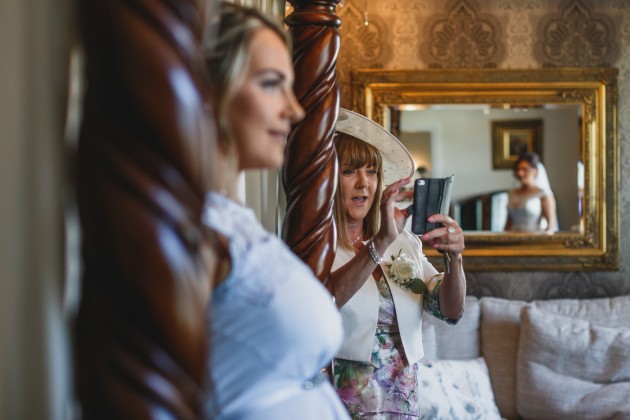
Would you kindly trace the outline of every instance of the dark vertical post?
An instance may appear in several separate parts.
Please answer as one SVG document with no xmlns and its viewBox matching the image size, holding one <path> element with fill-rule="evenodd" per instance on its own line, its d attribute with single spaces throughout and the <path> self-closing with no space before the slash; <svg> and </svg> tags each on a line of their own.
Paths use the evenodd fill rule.
<svg viewBox="0 0 630 420">
<path fill-rule="evenodd" d="M 339 107 L 339 92 L 336 73 L 336 65 L 340 44 L 338 29 L 341 21 L 334 11 L 339 0 L 289 0 L 295 11 L 285 19 L 294 40 L 293 56 L 296 75 L 295 92 L 307 115 L 294 129 L 288 141 L 286 152 L 286 161 L 283 171 L 283 182 L 287 199 L 287 209 L 282 232 L 283 238 L 293 251 L 309 265 L 320 280 L 326 283 L 329 276 L 336 248 L 336 233 L 333 216 L 333 202 L 337 179 L 338 166 L 332 140 Z"/>
<path fill-rule="evenodd" d="M 207 74 L 201 46 L 206 1 L 186 0 L 78 0 L 79 19 L 86 58 L 87 86 L 77 160 L 78 203 L 82 230 L 83 292 L 76 327 L 76 386 L 84 419 L 200 418 L 207 372 L 207 310 L 215 258 L 212 237 L 201 222 L 203 205 L 215 143 L 215 131 L 207 96 Z"/>
</svg>

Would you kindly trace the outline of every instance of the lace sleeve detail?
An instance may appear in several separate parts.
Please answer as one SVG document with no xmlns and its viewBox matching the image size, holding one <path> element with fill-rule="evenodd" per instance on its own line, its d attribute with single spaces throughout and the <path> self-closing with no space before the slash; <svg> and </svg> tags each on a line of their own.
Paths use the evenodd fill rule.
<svg viewBox="0 0 630 420">
<path fill-rule="evenodd" d="M 423 296 L 423 309 L 436 318 L 445 321 L 448 325 L 453 325 L 457 324 L 462 315 L 457 319 L 452 319 L 443 315 L 440 309 L 439 298 L 439 292 L 443 279 L 444 273 L 438 273 L 425 283 L 427 287 Z"/>
<path fill-rule="evenodd" d="M 439 308 L 439 290 L 443 277 L 443 273 L 438 273 L 428 280 L 426 282 L 425 280 L 426 288 L 423 295 L 423 309 L 428 312 L 433 316 L 439 319 L 443 319 L 444 317 L 441 312 Z"/>
<path fill-rule="evenodd" d="M 286 246 L 282 241 L 265 230 L 256 218 L 252 210 L 236 203 L 216 193 L 209 193 L 203 219 L 207 225 L 228 239 L 231 259 L 231 270 L 225 281 L 213 291 L 213 303 L 230 302 L 235 304 L 258 305 L 267 305 L 274 295 L 274 290 L 292 277 L 303 275 L 312 275 L 308 269 Z M 274 271 L 268 268 L 274 266 Z"/>
</svg>

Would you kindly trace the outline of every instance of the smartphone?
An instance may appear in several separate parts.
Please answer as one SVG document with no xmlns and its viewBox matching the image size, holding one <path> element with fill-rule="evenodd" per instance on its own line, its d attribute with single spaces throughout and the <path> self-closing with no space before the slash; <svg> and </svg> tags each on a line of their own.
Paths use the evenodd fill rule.
<svg viewBox="0 0 630 420">
<path fill-rule="evenodd" d="M 408 211 L 412 214 L 412 220 L 411 231 L 417 235 L 421 235 L 436 228 L 441 226 L 441 223 L 435 222 L 431 223 L 426 219 L 433 214 L 448 214 L 449 210 L 451 192 L 454 179 L 454 175 L 444 178 L 423 178 L 417 179 L 414 183 L 413 203 Z"/>
</svg>

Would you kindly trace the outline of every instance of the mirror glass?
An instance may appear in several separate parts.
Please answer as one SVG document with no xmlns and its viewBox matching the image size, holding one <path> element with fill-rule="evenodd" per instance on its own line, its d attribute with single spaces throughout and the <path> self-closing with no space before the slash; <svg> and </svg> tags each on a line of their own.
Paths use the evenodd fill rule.
<svg viewBox="0 0 630 420">
<path fill-rule="evenodd" d="M 610 68 L 555 68 L 521 70 L 471 69 L 394 70 L 360 69 L 352 72 L 352 105 L 354 110 L 382 124 L 406 144 L 421 171 L 416 176 L 444 177 L 454 173 L 455 179 L 451 200 L 452 214 L 463 226 L 466 239 L 465 263 L 467 271 L 550 270 L 619 270 L 618 195 L 619 172 L 617 128 L 616 123 L 618 70 Z M 533 151 L 539 154 L 548 175 L 550 189 L 556 200 L 558 230 L 551 233 L 541 231 L 505 231 L 509 191 L 522 185 L 516 180 L 513 166 L 522 151 Z M 440 264 L 440 255 L 427 248 L 426 253 L 435 264 Z"/>
<path fill-rule="evenodd" d="M 534 106 L 515 105 L 510 103 L 494 104 L 404 104 L 388 108 L 386 128 L 396 132 L 398 138 L 407 146 L 416 164 L 416 176 L 441 177 L 456 174 L 451 197 L 451 214 L 465 231 L 482 231 L 505 232 L 509 191 L 521 187 L 513 174 L 513 161 L 522 151 L 534 151 L 541 157 L 556 204 L 556 219 L 559 232 L 580 232 L 582 227 L 581 199 L 583 190 L 583 163 L 580 158 L 579 136 L 582 119 L 582 104 L 558 104 L 550 103 Z M 508 127 L 511 123 L 515 128 L 502 136 L 493 132 L 493 127 Z M 493 152 L 501 147 L 501 157 L 505 157 L 500 165 L 493 161 Z M 528 135 L 535 128 L 536 139 Z"/>
</svg>

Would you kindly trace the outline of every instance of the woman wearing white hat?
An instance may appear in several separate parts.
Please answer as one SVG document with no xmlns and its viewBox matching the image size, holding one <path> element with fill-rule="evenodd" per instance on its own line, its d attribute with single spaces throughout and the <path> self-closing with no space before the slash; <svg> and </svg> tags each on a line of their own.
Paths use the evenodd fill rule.
<svg viewBox="0 0 630 420">
<path fill-rule="evenodd" d="M 335 217 L 339 238 L 330 286 L 342 315 L 345 333 L 343 344 L 334 361 L 333 367 L 335 386 L 353 418 L 410 418 L 419 417 L 417 363 L 423 356 L 421 326 L 423 309 L 451 324 L 455 324 L 463 312 L 466 285 L 461 256 L 464 246 L 462 230 L 451 217 L 439 214 L 430 216 L 429 221 L 444 225 L 421 236 L 428 245 L 451 256 L 447 273 L 439 273 L 427 260 L 422 251 L 422 242 L 413 234 L 403 229 L 407 215 L 395 205 L 408 195 L 400 189 L 410 181 L 414 166 L 408 151 L 398 140 L 376 123 L 358 114 L 342 109 L 337 122 L 335 142 L 340 168 L 335 204 Z"/>
</svg>

